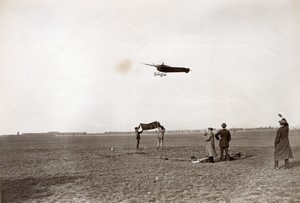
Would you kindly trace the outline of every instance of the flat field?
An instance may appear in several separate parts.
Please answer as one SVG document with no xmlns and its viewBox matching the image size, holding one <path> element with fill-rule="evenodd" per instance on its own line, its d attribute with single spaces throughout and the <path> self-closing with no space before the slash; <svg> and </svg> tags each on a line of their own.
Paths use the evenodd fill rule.
<svg viewBox="0 0 300 203">
<path fill-rule="evenodd" d="M 161 150 L 156 150 L 156 135 L 142 135 L 140 152 L 135 149 L 135 135 L 124 135 L 68 137 L 44 137 L 38 136 L 34 137 L 18 136 L 0 137 L 0 174 L 2 197 L 6 202 L 240 202 L 279 202 L 300 202 L 300 131 L 290 130 L 290 141 L 294 157 L 291 161 L 291 170 L 285 170 L 281 161 L 279 170 L 273 170 L 273 146 L 275 135 L 275 130 L 265 130 L 263 131 L 254 131 L 232 132 L 231 153 L 240 152 L 248 156 L 246 158 L 228 162 L 206 163 L 193 164 L 189 158 L 193 155 L 199 158 L 205 157 L 204 141 L 202 134 L 175 134 L 165 133 L 165 148 Z M 168 157 L 168 161 L 158 157 Z"/>
</svg>

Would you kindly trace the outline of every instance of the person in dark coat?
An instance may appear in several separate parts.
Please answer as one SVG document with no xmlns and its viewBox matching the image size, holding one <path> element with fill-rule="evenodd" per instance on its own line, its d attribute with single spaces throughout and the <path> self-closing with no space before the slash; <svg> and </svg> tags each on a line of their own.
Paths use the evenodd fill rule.
<svg viewBox="0 0 300 203">
<path fill-rule="evenodd" d="M 229 147 L 229 143 L 231 139 L 231 135 L 229 130 L 226 129 L 226 123 L 223 123 L 222 125 L 221 123 L 222 129 L 215 134 L 216 139 L 219 140 L 220 154 L 220 161 L 223 161 L 224 150 L 225 152 L 225 157 L 226 161 L 229 161 L 230 159 L 228 152 Z"/>
<path fill-rule="evenodd" d="M 142 130 L 143 131 L 138 131 L 138 127 L 135 127 L 135 131 L 137 143 L 136 148 L 139 149 L 140 139 L 140 134 L 144 131 Z"/>
<path fill-rule="evenodd" d="M 214 136 L 213 129 L 214 128 L 209 127 L 208 129 L 208 133 L 205 129 L 204 132 L 204 137 L 205 141 L 206 153 L 209 158 L 209 162 L 212 163 L 214 163 L 214 157 L 218 156 L 217 155 L 215 148 Z"/>
<path fill-rule="evenodd" d="M 289 169 L 289 159 L 294 157 L 293 156 L 289 141 L 289 125 L 285 118 L 282 118 L 279 122 L 281 127 L 277 130 L 274 146 L 275 148 L 274 155 L 275 165 L 275 169 L 276 169 L 280 168 L 278 166 L 280 160 L 285 160 L 285 169 Z"/>
</svg>

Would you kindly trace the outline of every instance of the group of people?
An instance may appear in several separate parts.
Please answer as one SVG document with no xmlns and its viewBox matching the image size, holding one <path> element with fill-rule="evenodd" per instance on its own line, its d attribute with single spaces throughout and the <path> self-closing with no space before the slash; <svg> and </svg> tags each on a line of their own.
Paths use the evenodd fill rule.
<svg viewBox="0 0 300 203">
<path fill-rule="evenodd" d="M 157 142 L 157 149 L 161 148 L 162 149 L 163 149 L 163 145 L 164 137 L 165 130 L 164 126 L 160 126 L 156 129 L 158 129 Z M 143 128 L 140 132 L 138 127 L 135 127 L 135 132 L 137 144 L 136 145 L 136 149 L 139 150 L 139 146 L 141 137 L 140 136 L 143 131 Z"/>
<path fill-rule="evenodd" d="M 207 156 L 210 163 L 214 163 L 214 159 L 217 155 L 215 147 L 215 138 L 219 140 L 220 156 L 220 161 L 230 161 L 229 149 L 230 145 L 229 144 L 231 140 L 231 136 L 230 131 L 226 129 L 227 126 L 225 122 L 221 124 L 222 129 L 215 134 L 213 132 L 214 129 L 211 127 L 208 128 L 208 131 L 204 130 L 204 136 L 206 151 Z M 293 156 L 290 145 L 289 140 L 289 125 L 286 119 L 283 118 L 279 121 L 280 127 L 277 131 L 274 146 L 275 150 L 274 151 L 274 159 L 275 161 L 274 168 L 277 169 L 279 168 L 279 161 L 284 159 L 285 163 L 285 169 L 289 169 L 289 159 L 293 158 Z M 163 144 L 165 129 L 162 125 L 158 127 L 157 144 L 157 149 L 163 148 Z M 137 126 L 135 127 L 135 131 L 137 143 L 136 148 L 139 149 L 140 139 L 140 135 L 144 130 L 139 131 Z M 224 151 L 225 153 L 225 160 L 224 157 Z"/>
<path fill-rule="evenodd" d="M 207 156 L 210 163 L 214 163 L 214 159 L 217 155 L 215 148 L 214 136 L 218 141 L 219 139 L 220 155 L 220 161 L 223 161 L 224 152 L 225 150 L 225 160 L 228 161 L 230 160 L 229 153 L 228 154 L 229 148 L 229 143 L 231 139 L 231 137 L 230 130 L 229 132 L 226 128 L 226 122 L 221 125 L 222 127 L 223 128 L 214 135 L 213 130 L 213 128 L 209 127 L 207 133 L 206 129 L 204 132 L 206 151 Z M 275 169 L 279 169 L 279 161 L 284 159 L 285 163 L 285 169 L 289 169 L 290 168 L 289 163 L 289 159 L 293 158 L 293 154 L 292 153 L 289 141 L 289 125 L 286 119 L 282 118 L 283 119 L 279 120 L 280 127 L 277 131 L 274 146 L 275 150 L 274 151 L 274 167 Z"/>
<path fill-rule="evenodd" d="M 208 129 L 208 133 L 205 129 L 204 132 L 206 151 L 206 153 L 208 157 L 208 159 L 210 163 L 214 163 L 214 157 L 218 156 L 217 155 L 215 148 L 215 143 L 214 139 L 215 137 L 218 141 L 219 139 L 220 155 L 220 161 L 223 161 L 224 155 L 224 151 L 225 153 L 225 160 L 228 161 L 230 160 L 229 153 L 229 143 L 231 140 L 231 136 L 230 131 L 225 128 L 227 127 L 226 123 L 222 123 L 221 126 L 223 128 L 214 135 L 213 130 L 213 128 L 209 127 Z"/>
</svg>

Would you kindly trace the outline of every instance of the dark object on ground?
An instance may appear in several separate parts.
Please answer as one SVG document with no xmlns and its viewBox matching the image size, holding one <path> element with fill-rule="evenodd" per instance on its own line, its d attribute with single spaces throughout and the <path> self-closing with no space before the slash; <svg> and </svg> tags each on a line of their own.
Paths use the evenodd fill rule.
<svg viewBox="0 0 300 203">
<path fill-rule="evenodd" d="M 193 155 L 190 159 L 182 158 L 178 158 L 174 157 L 170 158 L 170 157 L 159 156 L 158 158 L 165 160 L 184 161 L 192 161 L 194 163 L 204 163 L 209 162 L 209 157 L 201 158 L 202 159 L 197 159 L 197 157 Z M 240 152 L 236 153 L 232 153 L 230 156 L 230 160 L 234 160 L 243 159 L 249 157 L 250 157 L 250 155 L 246 155 Z M 214 162 L 220 162 L 220 158 L 219 156 L 214 158 Z"/>
</svg>

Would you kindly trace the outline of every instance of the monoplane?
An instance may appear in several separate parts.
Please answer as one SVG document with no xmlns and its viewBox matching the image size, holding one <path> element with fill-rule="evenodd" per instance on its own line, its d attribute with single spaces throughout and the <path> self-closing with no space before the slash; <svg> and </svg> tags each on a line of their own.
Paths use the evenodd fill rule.
<svg viewBox="0 0 300 203">
<path fill-rule="evenodd" d="M 165 65 L 164 63 L 160 64 L 152 64 L 142 63 L 145 65 L 156 67 L 157 71 L 157 72 L 154 73 L 154 76 L 162 76 L 160 77 L 166 76 L 166 73 L 177 72 L 183 72 L 188 73 L 190 70 L 190 68 L 182 67 L 176 67 Z"/>
</svg>

